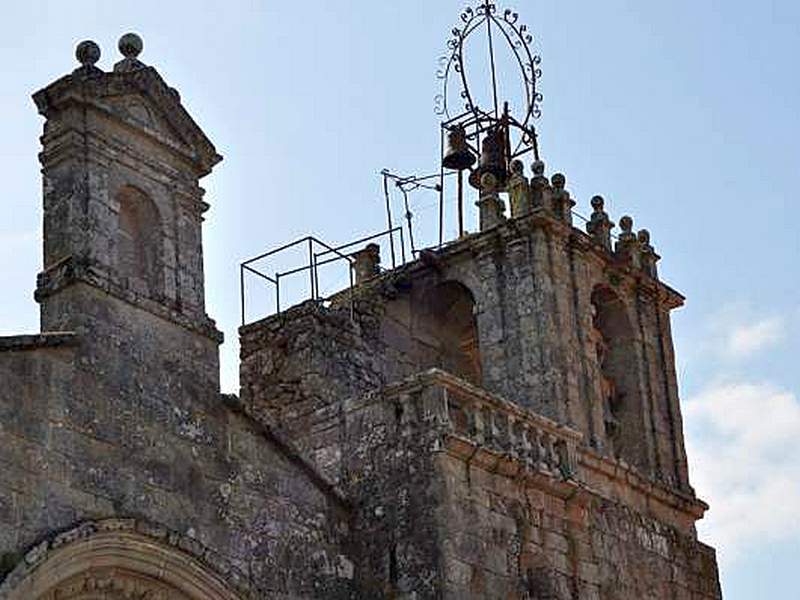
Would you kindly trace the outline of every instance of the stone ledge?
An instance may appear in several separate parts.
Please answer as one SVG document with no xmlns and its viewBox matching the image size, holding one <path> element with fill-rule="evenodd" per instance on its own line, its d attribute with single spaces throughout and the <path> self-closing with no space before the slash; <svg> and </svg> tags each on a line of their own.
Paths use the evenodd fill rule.
<svg viewBox="0 0 800 600">
<path fill-rule="evenodd" d="M 589 472 L 598 473 L 610 482 L 620 482 L 649 500 L 654 501 L 691 517 L 693 521 L 701 519 L 710 506 L 702 500 L 682 490 L 667 486 L 646 476 L 637 469 L 624 461 L 603 456 L 586 447 L 580 447 L 578 456 L 579 464 L 583 469 L 585 475 Z M 604 495 L 598 490 L 594 491 L 599 495 Z"/>
<path fill-rule="evenodd" d="M 75 347 L 79 342 L 80 338 L 75 332 L 45 332 L 36 334 L 26 334 L 11 336 L 0 336 L 0 352 L 26 351 L 44 348 L 63 347 Z"/>
<path fill-rule="evenodd" d="M 34 295 L 35 300 L 40 303 L 46 298 L 65 288 L 77 283 L 84 283 L 109 295 L 161 318 L 171 321 L 188 330 L 205 336 L 218 344 L 222 344 L 224 340 L 223 333 L 216 328 L 216 323 L 205 314 L 194 316 L 188 314 L 176 307 L 169 306 L 163 302 L 146 297 L 132 290 L 123 288 L 116 284 L 102 271 L 70 254 L 38 274 L 37 285 Z"/>
</svg>

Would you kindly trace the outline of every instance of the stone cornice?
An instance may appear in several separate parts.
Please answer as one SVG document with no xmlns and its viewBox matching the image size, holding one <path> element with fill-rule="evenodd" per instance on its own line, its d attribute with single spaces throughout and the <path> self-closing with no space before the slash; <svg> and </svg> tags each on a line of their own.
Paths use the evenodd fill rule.
<svg viewBox="0 0 800 600">
<path fill-rule="evenodd" d="M 57 348 L 74 347 L 78 345 L 80 341 L 79 336 L 73 332 L 43 332 L 43 333 L 8 336 L 4 336 L 0 337 L 0 353 L 9 352 L 27 351 L 48 348 Z"/>
<path fill-rule="evenodd" d="M 470 234 L 446 244 L 442 248 L 429 250 L 435 255 L 438 264 L 443 267 L 452 262 L 480 256 L 501 255 L 506 247 L 526 238 L 535 230 L 547 230 L 565 250 L 571 248 L 598 261 L 609 275 L 620 279 L 643 291 L 660 305 L 670 310 L 683 305 L 685 298 L 670 286 L 623 261 L 592 240 L 590 236 L 577 228 L 557 219 L 546 209 L 538 209 L 530 214 L 516 219 L 509 219 L 483 232 Z M 358 286 L 363 292 L 377 288 L 399 278 L 406 277 L 413 279 L 416 275 L 431 269 L 431 265 L 419 259 L 388 271 Z"/>
<path fill-rule="evenodd" d="M 84 283 L 100 290 L 120 300 L 135 306 L 154 315 L 171 321 L 190 331 L 207 337 L 218 344 L 222 343 L 224 338 L 223 333 L 217 329 L 214 321 L 206 315 L 193 315 L 185 313 L 178 307 L 171 307 L 161 302 L 140 295 L 131 290 L 122 288 L 100 270 L 95 269 L 72 256 L 68 256 L 47 268 L 37 276 L 37 288 L 33 297 L 39 302 L 65 288 L 78 283 Z"/>
</svg>

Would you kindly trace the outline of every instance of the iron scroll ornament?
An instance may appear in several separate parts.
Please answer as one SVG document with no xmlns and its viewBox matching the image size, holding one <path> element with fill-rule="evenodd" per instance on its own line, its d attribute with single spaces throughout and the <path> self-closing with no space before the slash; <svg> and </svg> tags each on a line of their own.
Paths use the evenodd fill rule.
<svg viewBox="0 0 800 600">
<path fill-rule="evenodd" d="M 497 77 L 494 58 L 493 31 L 497 30 L 508 44 L 519 67 L 525 89 L 525 114 L 518 124 L 523 131 L 528 132 L 531 119 L 536 119 L 541 115 L 540 104 L 543 96 L 537 90 L 537 83 L 541 75 L 541 57 L 530 50 L 534 39 L 524 24 L 518 24 L 519 14 L 507 8 L 498 16 L 496 5 L 487 0 L 473 9 L 468 7 L 460 14 L 461 26 L 453 28 L 451 37 L 446 44 L 450 54 L 441 57 L 437 76 L 442 82 L 442 92 L 435 97 L 435 112 L 446 120 L 453 119 L 448 102 L 448 88 L 453 72 L 457 73 L 461 86 L 460 98 L 464 100 L 464 109 L 479 121 L 489 117 L 499 118 L 499 106 L 497 94 Z M 464 59 L 464 44 L 469 36 L 485 27 L 488 39 L 492 83 L 493 115 L 481 109 L 476 103 L 467 78 Z"/>
</svg>

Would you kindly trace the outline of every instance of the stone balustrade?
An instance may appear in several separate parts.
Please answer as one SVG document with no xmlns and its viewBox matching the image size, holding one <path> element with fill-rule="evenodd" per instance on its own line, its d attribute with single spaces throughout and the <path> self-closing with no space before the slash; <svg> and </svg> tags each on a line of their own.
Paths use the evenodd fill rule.
<svg viewBox="0 0 800 600">
<path fill-rule="evenodd" d="M 579 432 L 529 411 L 439 369 L 430 369 L 385 389 L 385 396 L 395 396 L 401 405 L 401 422 L 408 423 L 416 415 L 436 426 L 437 431 L 446 437 L 450 448 L 474 455 L 481 450 L 494 456 L 497 461 L 505 460 L 529 471 L 562 479 L 572 479 L 577 473 L 577 449 L 582 436 Z M 421 399 L 420 406 L 411 407 L 415 397 Z"/>
</svg>

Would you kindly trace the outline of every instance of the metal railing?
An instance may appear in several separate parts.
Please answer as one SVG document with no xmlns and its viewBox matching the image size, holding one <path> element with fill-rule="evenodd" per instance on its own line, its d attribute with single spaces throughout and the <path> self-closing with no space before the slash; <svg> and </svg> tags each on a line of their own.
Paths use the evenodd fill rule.
<svg viewBox="0 0 800 600">
<path fill-rule="evenodd" d="M 281 314 L 281 282 L 290 276 L 307 271 L 309 275 L 307 300 L 319 301 L 323 300 L 320 290 L 319 268 L 331 263 L 343 260 L 348 263 L 349 290 L 352 315 L 352 301 L 354 282 L 353 255 L 342 252 L 355 246 L 388 236 L 391 250 L 391 264 L 393 269 L 398 266 L 394 245 L 394 235 L 399 233 L 401 265 L 406 263 L 405 242 L 402 227 L 399 226 L 337 246 L 332 246 L 311 235 L 306 236 L 246 260 L 240 263 L 240 294 L 241 322 L 244 326 L 247 321 L 247 301 L 246 274 L 251 274 L 273 285 L 275 292 L 275 314 Z M 270 275 L 257 268 L 254 264 L 304 244 L 307 248 L 308 264 L 282 271 L 275 271 Z"/>
</svg>

